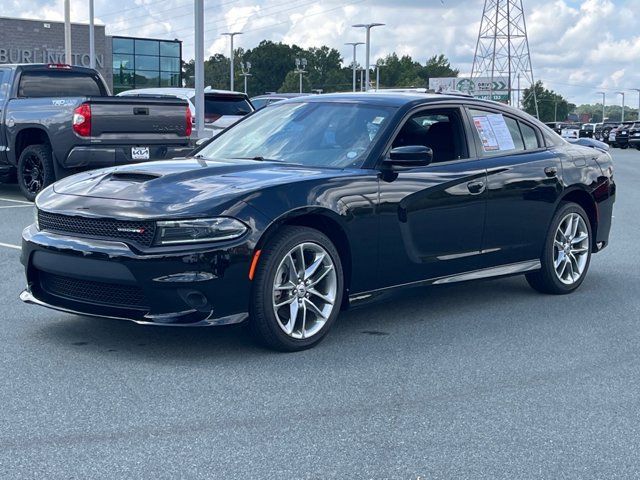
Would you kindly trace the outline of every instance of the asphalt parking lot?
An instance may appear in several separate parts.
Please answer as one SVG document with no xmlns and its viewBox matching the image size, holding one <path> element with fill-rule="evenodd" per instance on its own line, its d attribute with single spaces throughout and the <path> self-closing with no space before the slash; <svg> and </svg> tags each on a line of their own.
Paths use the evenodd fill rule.
<svg viewBox="0 0 640 480">
<path fill-rule="evenodd" d="M 0 339 L 0 478 L 335 478 L 410 479 L 425 478 L 631 478 L 640 476 L 640 256 L 638 252 L 640 189 L 640 152 L 613 150 L 619 192 L 610 247 L 594 257 L 587 280 L 576 294 L 560 297 L 537 295 L 521 277 L 417 290 L 391 302 L 344 313 L 330 336 L 314 350 L 292 354 L 277 354 L 254 346 L 240 326 L 211 329 L 176 329 L 143 327 L 121 322 L 81 318 L 21 304 L 17 297 L 24 283 L 18 248 L 21 230 L 32 220 L 32 208 L 23 202 L 15 187 L 0 186 Z"/>
</svg>

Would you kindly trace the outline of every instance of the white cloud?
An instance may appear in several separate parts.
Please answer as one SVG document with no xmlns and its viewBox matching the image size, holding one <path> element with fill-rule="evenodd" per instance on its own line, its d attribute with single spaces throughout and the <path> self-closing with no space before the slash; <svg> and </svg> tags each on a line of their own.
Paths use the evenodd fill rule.
<svg viewBox="0 0 640 480">
<path fill-rule="evenodd" d="M 219 36 L 223 31 L 242 30 L 245 34 L 235 39 L 238 47 L 251 48 L 264 39 L 294 43 L 304 47 L 327 45 L 337 48 L 349 63 L 352 54 L 351 47 L 344 46 L 344 42 L 364 40 L 364 32 L 351 28 L 351 24 L 372 21 L 385 22 L 386 26 L 372 30 L 372 61 L 393 51 L 410 55 L 422 62 L 434 54 L 444 53 L 461 72 L 470 72 L 482 8 L 483 0 L 321 0 L 206 0 L 205 7 L 206 52 L 228 54 L 228 39 Z M 640 62 L 640 6 L 637 0 L 546 0 L 538 1 L 524 0 L 535 76 L 576 103 L 597 101 L 595 93 L 598 89 L 620 90 L 640 87 L 640 70 L 630 67 Z M 185 58 L 191 58 L 193 50 L 193 0 L 95 0 L 97 19 L 106 25 L 108 33 L 183 39 Z M 0 0 L 2 15 L 61 20 L 63 0 Z M 72 16 L 74 21 L 88 21 L 88 8 L 86 0 L 72 0 Z M 360 49 L 358 57 L 363 58 L 364 49 Z"/>
</svg>

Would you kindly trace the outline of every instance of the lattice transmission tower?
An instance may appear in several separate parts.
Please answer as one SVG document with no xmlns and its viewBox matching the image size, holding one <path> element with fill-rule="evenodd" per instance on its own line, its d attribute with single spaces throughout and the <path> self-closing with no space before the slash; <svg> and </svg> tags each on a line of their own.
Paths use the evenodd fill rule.
<svg viewBox="0 0 640 480">
<path fill-rule="evenodd" d="M 482 19 L 477 42 L 471 75 L 472 79 L 480 77 L 489 77 L 493 88 L 494 80 L 501 77 L 506 79 L 509 103 L 514 105 L 513 96 L 517 94 L 517 106 L 520 107 L 520 85 L 526 86 L 535 84 L 529 46 L 525 17 L 522 0 L 485 0 Z M 532 88 L 536 110 L 538 116 L 538 106 L 534 88 Z"/>
</svg>

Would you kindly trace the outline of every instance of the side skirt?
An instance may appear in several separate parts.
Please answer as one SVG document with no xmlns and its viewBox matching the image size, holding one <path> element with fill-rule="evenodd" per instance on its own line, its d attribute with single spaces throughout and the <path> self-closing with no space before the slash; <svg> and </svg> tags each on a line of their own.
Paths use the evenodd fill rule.
<svg viewBox="0 0 640 480">
<path fill-rule="evenodd" d="M 439 277 L 386 287 L 380 289 L 349 295 L 349 306 L 354 307 L 366 304 L 387 296 L 391 295 L 401 289 L 433 285 L 438 285 L 461 282 L 514 275 L 523 274 L 532 271 L 539 270 L 541 267 L 540 259 L 532 260 L 482 269 L 443 277 Z"/>
</svg>

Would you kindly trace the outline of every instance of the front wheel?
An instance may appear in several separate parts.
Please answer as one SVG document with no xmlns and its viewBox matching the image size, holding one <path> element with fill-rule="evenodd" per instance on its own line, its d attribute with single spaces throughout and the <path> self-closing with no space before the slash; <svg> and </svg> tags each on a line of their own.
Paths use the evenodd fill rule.
<svg viewBox="0 0 640 480">
<path fill-rule="evenodd" d="M 332 242 L 322 233 L 311 228 L 292 226 L 281 229 L 263 248 L 255 274 L 252 293 L 250 327 L 257 339 L 269 347 L 283 351 L 297 351 L 309 348 L 320 342 L 328 332 L 338 316 L 343 297 L 343 272 L 339 254 Z"/>
<path fill-rule="evenodd" d="M 571 203 L 562 203 L 554 217 L 545 241 L 544 249 L 541 259 L 541 270 L 526 275 L 527 281 L 534 289 L 543 293 L 556 294 L 567 294 L 572 292 L 580 286 L 586 276 L 590 263 L 592 247 L 592 230 L 587 214 L 579 205 Z"/>
</svg>

